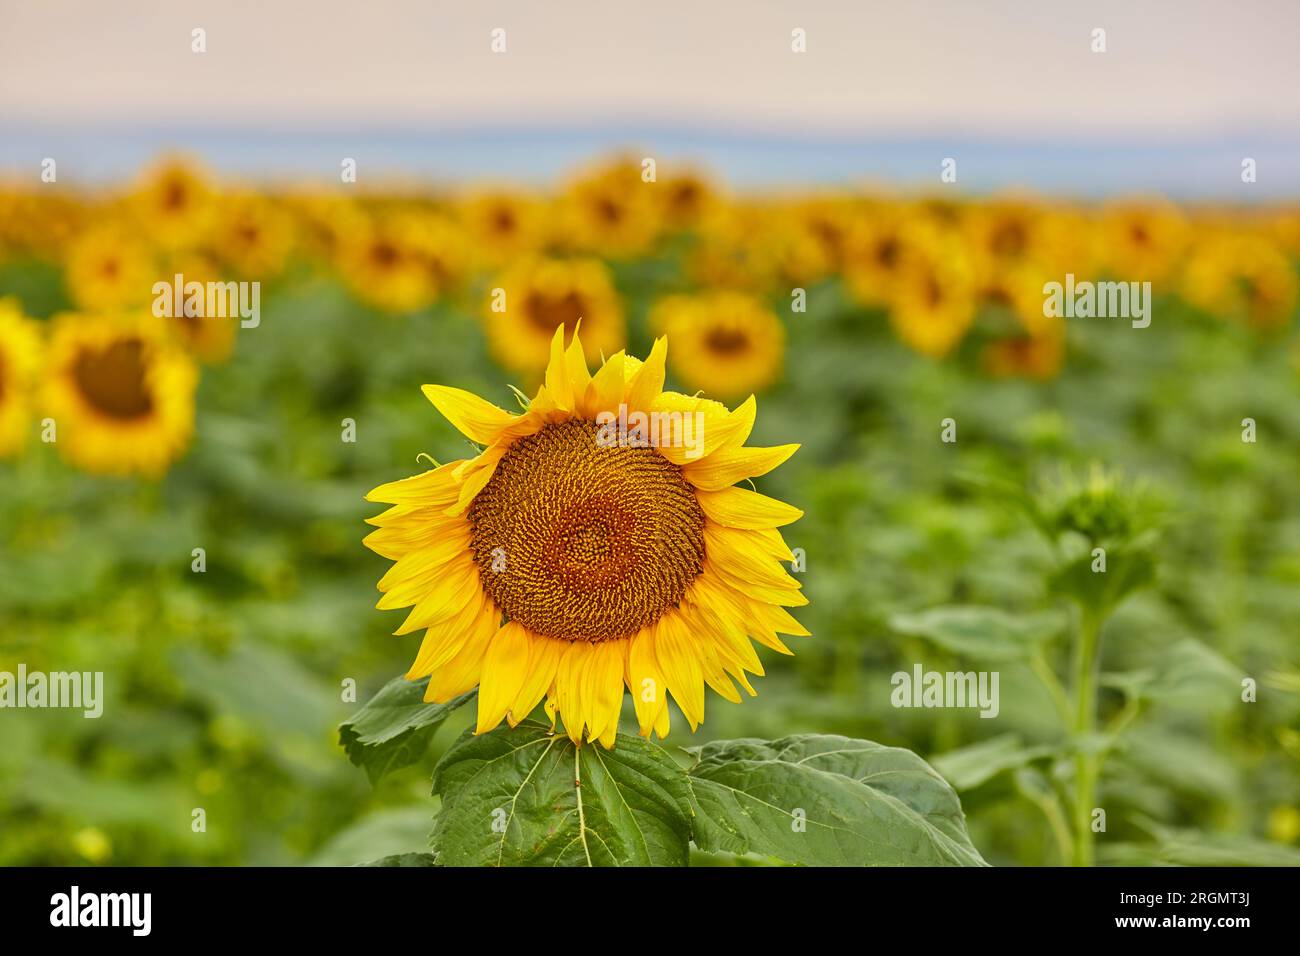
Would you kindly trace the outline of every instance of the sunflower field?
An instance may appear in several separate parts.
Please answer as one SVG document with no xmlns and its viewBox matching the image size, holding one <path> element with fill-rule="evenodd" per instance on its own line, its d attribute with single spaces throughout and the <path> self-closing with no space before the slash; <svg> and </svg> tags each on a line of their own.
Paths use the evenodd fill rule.
<svg viewBox="0 0 1300 956">
<path fill-rule="evenodd" d="M 1300 206 L 1178 204 L 1153 195 L 1086 203 L 1038 195 L 836 189 L 739 192 L 700 168 L 628 155 L 602 158 L 547 187 L 394 182 L 248 183 L 223 179 L 188 157 L 164 156 L 132 182 L 94 189 L 0 181 L 0 865 L 1300 865 L 1300 338 L 1296 326 Z M 101 674 L 94 710 L 41 703 L 30 674 Z M 1090 291 L 1122 284 L 1129 312 L 1109 315 Z M 1050 309 L 1051 288 L 1090 292 Z M 646 421 L 674 440 L 646 440 Z"/>
</svg>

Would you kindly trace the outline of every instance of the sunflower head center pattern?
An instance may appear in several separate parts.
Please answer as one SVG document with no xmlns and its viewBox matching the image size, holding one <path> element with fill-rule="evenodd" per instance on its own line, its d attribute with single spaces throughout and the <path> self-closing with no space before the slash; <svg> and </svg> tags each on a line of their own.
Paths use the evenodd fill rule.
<svg viewBox="0 0 1300 956">
<path fill-rule="evenodd" d="M 126 339 L 111 344 L 101 351 L 84 350 L 77 358 L 73 367 L 73 377 L 79 390 L 90 406 L 107 417 L 120 420 L 132 420 L 149 416 L 153 409 L 153 399 L 146 382 L 145 344 L 138 339 Z"/>
<path fill-rule="evenodd" d="M 485 590 L 509 618 L 539 635 L 570 641 L 598 642 L 633 635 L 679 604 L 693 579 L 702 572 L 704 513 L 679 468 L 651 448 L 600 445 L 593 422 L 572 421 L 551 425 L 515 443 L 501 460 L 493 476 L 469 508 L 472 547 Z"/>
</svg>

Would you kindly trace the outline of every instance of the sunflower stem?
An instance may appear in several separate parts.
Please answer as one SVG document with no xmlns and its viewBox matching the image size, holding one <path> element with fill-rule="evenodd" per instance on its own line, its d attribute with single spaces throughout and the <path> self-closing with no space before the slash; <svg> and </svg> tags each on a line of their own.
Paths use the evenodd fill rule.
<svg viewBox="0 0 1300 956">
<path fill-rule="evenodd" d="M 1100 617 L 1091 609 L 1085 608 L 1081 616 L 1074 654 L 1074 674 L 1075 708 L 1072 729 L 1075 746 L 1075 777 L 1073 866 L 1092 866 L 1095 858 L 1092 824 L 1092 812 L 1096 796 L 1098 757 L 1091 739 L 1096 727 L 1098 653 L 1101 625 Z"/>
</svg>

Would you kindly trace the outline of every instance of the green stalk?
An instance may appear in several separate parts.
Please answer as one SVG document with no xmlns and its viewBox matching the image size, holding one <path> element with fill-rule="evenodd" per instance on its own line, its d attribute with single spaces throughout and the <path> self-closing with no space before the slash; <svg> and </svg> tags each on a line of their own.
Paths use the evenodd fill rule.
<svg viewBox="0 0 1300 956">
<path fill-rule="evenodd" d="M 1074 656 L 1074 675 L 1075 705 L 1072 731 L 1075 738 L 1075 784 L 1073 866 L 1090 866 L 1094 865 L 1094 844 L 1091 815 L 1095 803 L 1098 772 L 1098 755 L 1090 749 L 1092 743 L 1084 741 L 1095 733 L 1097 702 L 1098 653 L 1101 621 L 1090 608 L 1082 612 Z"/>
</svg>

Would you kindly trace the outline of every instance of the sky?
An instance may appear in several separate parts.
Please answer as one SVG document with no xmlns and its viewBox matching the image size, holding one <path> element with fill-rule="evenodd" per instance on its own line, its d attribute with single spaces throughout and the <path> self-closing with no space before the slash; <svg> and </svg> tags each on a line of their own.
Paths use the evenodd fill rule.
<svg viewBox="0 0 1300 956">
<path fill-rule="evenodd" d="M 1241 156 L 1258 159 L 1261 191 L 1300 191 L 1300 59 L 1294 52 L 1300 9 L 1296 0 L 1155 0 L 1077 3 L 1046 0 L 652 0 L 476 0 L 258 0 L 0 0 L 0 169 L 24 168 L 56 148 L 89 178 L 119 175 L 146 153 L 171 144 L 202 153 L 219 167 L 271 174 L 337 167 L 337 152 L 387 168 L 446 175 L 489 174 L 542 179 L 584 149 L 633 145 L 699 156 L 743 181 L 864 177 L 926 179 L 947 154 L 968 159 L 975 186 L 1017 180 L 1054 188 L 1074 182 L 1105 189 L 1159 185 L 1210 192 L 1235 189 Z M 206 31 L 206 53 L 192 52 L 192 30 Z M 806 32 L 806 53 L 790 50 L 795 28 Z M 492 52 L 492 30 L 505 30 L 505 53 Z M 1093 52 L 1093 30 L 1105 29 L 1106 52 Z"/>
</svg>

